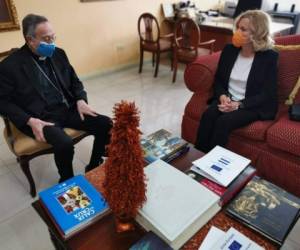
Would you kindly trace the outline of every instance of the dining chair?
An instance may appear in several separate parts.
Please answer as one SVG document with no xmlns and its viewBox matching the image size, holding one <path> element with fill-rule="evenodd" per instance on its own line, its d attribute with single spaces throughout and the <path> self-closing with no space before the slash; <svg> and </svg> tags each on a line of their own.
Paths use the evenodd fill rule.
<svg viewBox="0 0 300 250">
<path fill-rule="evenodd" d="M 164 35 L 161 35 L 160 28 L 157 19 L 150 13 L 143 13 L 138 20 L 138 31 L 140 39 L 140 56 L 139 73 L 141 73 L 143 65 L 144 51 L 152 53 L 152 66 L 156 65 L 155 68 L 154 77 L 157 77 L 159 67 L 160 59 L 160 54 L 164 52 L 172 52 L 172 43 L 174 35 L 172 33 Z M 172 58 L 171 60 L 171 69 L 172 67 Z"/>
<path fill-rule="evenodd" d="M 212 53 L 214 48 L 215 39 L 203 42 L 200 42 L 200 30 L 198 25 L 192 19 L 188 18 L 181 18 L 175 23 L 174 34 L 173 59 L 173 84 L 176 80 L 177 70 L 178 66 L 178 62 L 187 64 L 193 62 L 198 56 L 207 55 Z"/>
</svg>

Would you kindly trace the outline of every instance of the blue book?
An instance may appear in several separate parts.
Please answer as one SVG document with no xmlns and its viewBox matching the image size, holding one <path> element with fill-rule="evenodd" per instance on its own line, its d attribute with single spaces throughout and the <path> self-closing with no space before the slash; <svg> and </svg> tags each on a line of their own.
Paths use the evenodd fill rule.
<svg viewBox="0 0 300 250">
<path fill-rule="evenodd" d="M 76 233 L 87 227 L 91 223 L 99 219 L 109 212 L 109 208 L 101 193 L 96 190 L 87 180 L 83 175 L 78 175 L 62 183 L 58 184 L 40 192 L 39 195 L 41 201 L 43 205 L 61 234 L 63 238 L 67 239 Z"/>
<path fill-rule="evenodd" d="M 129 250 L 173 250 L 173 248 L 172 248 L 159 237 L 154 233 L 151 231 L 150 231 L 137 242 L 132 246 L 131 246 Z"/>
</svg>

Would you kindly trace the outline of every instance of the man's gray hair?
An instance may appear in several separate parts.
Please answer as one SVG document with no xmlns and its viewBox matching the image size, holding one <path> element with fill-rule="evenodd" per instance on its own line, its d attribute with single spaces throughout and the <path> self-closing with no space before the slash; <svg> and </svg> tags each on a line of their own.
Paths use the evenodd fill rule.
<svg viewBox="0 0 300 250">
<path fill-rule="evenodd" d="M 47 22 L 48 20 L 46 17 L 38 15 L 32 14 L 27 14 L 22 21 L 22 25 L 23 35 L 25 39 L 25 41 L 27 36 L 31 36 L 34 37 L 35 35 L 35 30 L 37 25 L 44 22 Z"/>
</svg>

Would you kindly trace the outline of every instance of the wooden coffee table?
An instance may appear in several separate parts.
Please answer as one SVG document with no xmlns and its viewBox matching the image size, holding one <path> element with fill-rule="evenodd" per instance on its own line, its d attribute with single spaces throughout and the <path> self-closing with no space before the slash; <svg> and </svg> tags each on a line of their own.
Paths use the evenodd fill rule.
<svg viewBox="0 0 300 250">
<path fill-rule="evenodd" d="M 66 240 L 62 238 L 49 217 L 41 206 L 39 199 L 31 204 L 48 227 L 51 239 L 56 249 L 87 249 L 91 250 L 95 249 L 108 250 L 126 250 L 141 238 L 146 232 L 137 225 L 135 231 L 122 233 L 116 233 L 113 215 L 110 214 L 101 219 L 81 232 Z M 205 237 L 208 231 L 212 225 L 216 226 L 221 229 L 226 231 L 232 226 L 268 250 L 278 249 L 278 247 L 265 238 L 238 222 L 229 217 L 222 211 L 221 211 L 189 240 L 182 248 L 188 250 L 196 250 Z M 170 162 L 171 165 L 183 171 L 187 170 L 191 166 L 193 161 L 205 155 L 191 146 L 190 150 L 186 153 Z M 101 190 L 101 185 L 99 185 L 99 179 L 104 178 L 103 171 L 100 170 L 101 167 L 93 170 L 86 174 L 87 179 L 98 189 Z"/>
</svg>

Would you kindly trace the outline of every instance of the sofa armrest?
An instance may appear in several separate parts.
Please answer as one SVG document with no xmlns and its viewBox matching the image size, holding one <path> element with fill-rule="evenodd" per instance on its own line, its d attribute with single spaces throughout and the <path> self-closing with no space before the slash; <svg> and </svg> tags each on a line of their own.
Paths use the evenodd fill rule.
<svg viewBox="0 0 300 250">
<path fill-rule="evenodd" d="M 220 55 L 220 52 L 219 52 L 204 56 L 199 56 L 196 60 L 187 66 L 184 73 L 184 77 L 185 83 L 188 89 L 193 92 L 197 92 L 206 93 L 212 91 L 212 87 L 214 79 L 215 72 L 217 67 Z"/>
</svg>

